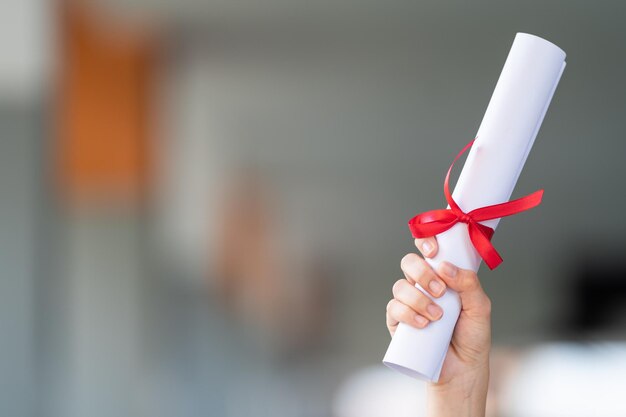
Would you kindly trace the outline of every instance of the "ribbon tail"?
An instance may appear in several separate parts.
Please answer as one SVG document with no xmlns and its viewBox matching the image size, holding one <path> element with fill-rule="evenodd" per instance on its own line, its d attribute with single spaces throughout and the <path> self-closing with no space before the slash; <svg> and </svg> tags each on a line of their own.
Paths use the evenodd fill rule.
<svg viewBox="0 0 626 417">
<path fill-rule="evenodd" d="M 479 223 L 474 223 L 474 226 L 478 228 L 483 235 L 484 235 L 490 242 L 494 234 L 495 230 L 492 228 Z"/>
<path fill-rule="evenodd" d="M 470 239 L 472 243 L 481 257 L 490 269 L 491 271 L 501 264 L 503 260 L 495 248 L 490 242 L 490 238 L 493 233 L 493 229 L 488 228 L 487 226 L 475 224 L 470 224 L 468 228 Z M 484 232 L 483 228 L 491 230 L 491 234 L 489 235 Z"/>
<path fill-rule="evenodd" d="M 475 221 L 482 221 L 509 216 L 532 209 L 540 204 L 543 196 L 544 190 L 539 190 L 531 194 L 511 201 L 484 207 L 473 210 L 468 213 Z"/>
</svg>

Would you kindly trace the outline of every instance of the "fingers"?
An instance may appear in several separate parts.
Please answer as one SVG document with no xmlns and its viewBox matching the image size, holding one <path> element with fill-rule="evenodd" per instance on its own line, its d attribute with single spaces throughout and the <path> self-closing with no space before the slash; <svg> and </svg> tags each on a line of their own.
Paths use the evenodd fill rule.
<svg viewBox="0 0 626 417">
<path fill-rule="evenodd" d="M 406 279 L 397 280 L 393 287 L 394 298 L 387 304 L 387 325 L 391 334 L 395 333 L 395 327 L 401 322 L 417 328 L 425 328 L 429 322 L 439 320 L 443 315 L 443 310 L 421 291 L 415 287 L 416 282 L 434 297 L 440 297 L 445 291 L 445 284 L 425 261 L 416 254 L 412 253 L 405 256 L 400 263 Z"/>
<path fill-rule="evenodd" d="M 417 328 L 424 328 L 429 323 L 428 319 L 418 314 L 408 306 L 395 299 L 391 299 L 387 306 L 387 325 L 390 331 L 401 322 Z"/>
<path fill-rule="evenodd" d="M 418 283 L 422 288 L 430 293 L 434 297 L 439 298 L 445 291 L 446 285 L 444 281 L 440 279 L 430 266 L 421 258 L 416 254 L 412 253 L 406 255 L 401 262 L 401 267 L 405 276 L 411 285 Z"/>
<path fill-rule="evenodd" d="M 476 273 L 472 271 L 459 268 L 448 262 L 442 262 L 439 266 L 437 270 L 438 275 L 444 280 L 448 287 L 458 292 L 461 299 L 462 308 L 468 315 L 478 317 L 489 317 L 491 313 L 491 301 L 482 288 Z"/>
<path fill-rule="evenodd" d="M 397 280 L 393 287 L 393 291 L 394 299 L 398 301 L 409 308 L 413 316 L 418 315 L 424 317 L 430 321 L 434 321 L 440 319 L 443 314 L 443 310 L 437 305 L 427 296 L 406 280 Z M 402 317 L 398 317 L 400 321 L 405 322 Z"/>
<path fill-rule="evenodd" d="M 425 258 L 432 258 L 437 254 L 438 250 L 438 246 L 437 241 L 435 237 L 428 237 L 430 238 L 415 239 L 415 245 Z"/>
</svg>

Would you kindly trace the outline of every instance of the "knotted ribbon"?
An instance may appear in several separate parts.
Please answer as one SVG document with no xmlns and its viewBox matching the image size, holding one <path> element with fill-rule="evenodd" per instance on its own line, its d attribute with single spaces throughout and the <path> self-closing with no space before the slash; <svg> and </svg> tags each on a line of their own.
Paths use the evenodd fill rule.
<svg viewBox="0 0 626 417">
<path fill-rule="evenodd" d="M 409 228 L 414 238 L 424 238 L 434 236 L 449 229 L 459 222 L 467 224 L 469 237 L 474 247 L 490 269 L 494 269 L 502 262 L 502 258 L 490 242 L 495 230 L 478 222 L 499 218 L 516 214 L 538 206 L 541 202 L 544 190 L 539 190 L 527 196 L 507 202 L 483 207 L 464 213 L 452 197 L 449 188 L 449 178 L 455 162 L 474 144 L 475 138 L 463 148 L 453 161 L 447 173 L 444 183 L 444 194 L 450 208 L 433 210 L 416 215 L 408 222 Z"/>
</svg>

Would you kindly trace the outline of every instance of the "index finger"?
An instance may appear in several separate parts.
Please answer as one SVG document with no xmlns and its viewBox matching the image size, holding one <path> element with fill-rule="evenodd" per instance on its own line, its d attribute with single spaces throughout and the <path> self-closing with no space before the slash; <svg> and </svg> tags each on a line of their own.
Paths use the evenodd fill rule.
<svg viewBox="0 0 626 417">
<path fill-rule="evenodd" d="M 425 258 L 431 258 L 435 256 L 438 251 L 438 247 L 436 237 L 431 237 L 427 238 L 415 238 L 415 244 L 418 249 L 422 254 Z"/>
</svg>

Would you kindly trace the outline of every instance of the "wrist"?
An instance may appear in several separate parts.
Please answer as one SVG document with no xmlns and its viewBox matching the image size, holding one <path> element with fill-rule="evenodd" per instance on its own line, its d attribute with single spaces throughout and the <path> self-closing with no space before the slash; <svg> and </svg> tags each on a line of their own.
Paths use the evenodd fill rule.
<svg viewBox="0 0 626 417">
<path fill-rule="evenodd" d="M 450 416 L 459 417 L 484 417 L 489 379 L 489 359 L 480 364 L 455 375 L 454 378 L 442 383 L 427 383 L 428 410 L 428 417 L 446 417 Z"/>
</svg>

